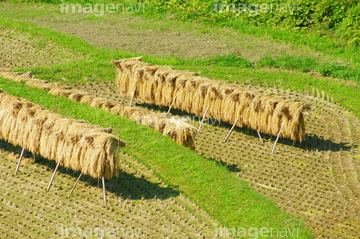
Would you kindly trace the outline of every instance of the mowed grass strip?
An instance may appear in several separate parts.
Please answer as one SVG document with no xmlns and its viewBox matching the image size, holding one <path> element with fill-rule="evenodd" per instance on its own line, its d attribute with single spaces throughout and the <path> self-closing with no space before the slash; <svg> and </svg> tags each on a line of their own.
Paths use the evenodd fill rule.
<svg viewBox="0 0 360 239">
<path fill-rule="evenodd" d="M 287 228 L 299 232 L 294 234 L 294 238 L 311 238 L 311 233 L 300 220 L 279 209 L 272 200 L 266 198 L 251 188 L 243 181 L 229 172 L 227 168 L 213 161 L 203 158 L 187 148 L 179 146 L 174 142 L 156 131 L 137 124 L 127 119 L 70 100 L 64 97 L 55 97 L 42 90 L 32 88 L 22 83 L 14 82 L 0 78 L 0 88 L 11 94 L 41 105 L 58 113 L 78 119 L 88 120 L 92 124 L 97 124 L 103 127 L 114 127 L 114 133 L 122 138 L 128 144 L 123 150 L 150 168 L 169 185 L 183 193 L 201 207 L 227 227 L 256 228 Z"/>
<path fill-rule="evenodd" d="M 204 76 L 215 79 L 241 83 L 246 82 L 259 83 L 265 85 L 272 85 L 302 92 L 307 92 L 311 91 L 313 87 L 320 91 L 324 91 L 338 103 L 352 111 L 360 118 L 360 105 L 359 96 L 360 92 L 359 87 L 330 79 L 311 75 L 301 72 L 277 71 L 269 71 L 256 68 L 251 68 L 249 62 L 239 59 L 234 59 L 234 56 L 220 56 L 204 60 L 169 58 L 144 55 L 144 62 L 147 62 L 160 65 L 173 65 L 178 69 L 199 72 Z M 73 62 L 66 64 L 43 67 L 36 67 L 28 69 L 14 69 L 24 72 L 31 70 L 36 74 L 36 78 L 45 79 L 51 82 L 58 82 L 65 77 L 66 81 L 62 84 L 86 83 L 97 81 L 114 81 L 116 77 L 116 70 L 110 62 L 117 59 L 139 56 L 140 54 L 119 51 L 107 50 L 94 47 L 76 37 L 68 35 L 15 20 L 10 20 L 0 17 L 0 25 L 15 29 L 18 31 L 23 32 L 55 42 L 57 45 L 67 47 L 84 55 L 89 56 L 87 60 Z"/>
</svg>

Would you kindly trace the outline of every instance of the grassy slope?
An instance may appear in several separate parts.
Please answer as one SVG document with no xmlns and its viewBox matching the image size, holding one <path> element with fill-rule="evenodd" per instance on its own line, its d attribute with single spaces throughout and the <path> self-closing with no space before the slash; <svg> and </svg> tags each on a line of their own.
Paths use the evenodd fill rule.
<svg viewBox="0 0 360 239">
<path fill-rule="evenodd" d="M 181 147 L 168 138 L 153 130 L 139 125 L 127 119 L 75 102 L 63 97 L 55 97 L 42 90 L 34 89 L 24 84 L 10 81 L 0 78 L 0 87 L 4 90 L 13 95 L 21 97 L 64 115 L 79 119 L 86 119 L 91 123 L 106 127 L 114 127 L 114 132 L 128 143 L 124 151 L 149 167 L 155 170 L 158 176 L 171 186 L 178 189 L 226 226 L 231 227 L 240 227 L 248 228 L 252 227 L 285 228 L 299 228 L 299 238 L 310 238 L 311 234 L 302 224 L 299 220 L 282 211 L 270 200 L 262 196 L 237 177 L 229 172 L 227 168 L 206 159 L 196 154 L 187 148 Z"/>
<path fill-rule="evenodd" d="M 12 93 L 23 96 L 54 110 L 60 108 L 59 112 L 78 118 L 86 118 L 92 123 L 97 123 L 103 126 L 109 126 L 122 125 L 126 127 L 117 130 L 121 137 L 127 141 L 130 146 L 126 150 L 146 165 L 157 170 L 158 174 L 171 185 L 176 186 L 193 200 L 228 226 L 241 225 L 242 227 L 246 225 L 246 219 L 250 226 L 256 226 L 250 223 L 255 222 L 262 226 L 261 220 L 267 221 L 268 225 L 279 225 L 283 227 L 288 224 L 283 224 L 279 222 L 288 216 L 277 217 L 277 214 L 272 217 L 274 206 L 264 214 L 264 210 L 260 205 L 266 206 L 269 202 L 260 197 L 257 193 L 251 192 L 253 201 L 249 201 L 249 195 L 242 191 L 251 191 L 238 179 L 230 175 L 226 169 L 187 150 L 177 146 L 171 141 L 148 129 L 128 121 L 91 108 L 49 96 L 43 97 L 43 93 L 30 89 L 23 85 L 19 85 L 1 80 L 1 85 Z M 271 84 L 306 92 L 312 86 L 330 93 L 337 102 L 353 111 L 359 116 L 360 103 L 357 99 L 359 94 L 359 90 L 341 83 L 296 72 L 270 72 L 257 69 L 231 67 L 201 64 L 194 65 L 194 61 L 181 60 L 172 58 L 150 57 L 145 56 L 145 61 L 160 64 L 174 65 L 178 68 L 199 71 L 204 75 L 217 79 L 242 82 L 247 81 Z M 94 80 L 105 81 L 114 80 L 115 71 L 109 63 L 112 59 L 134 56 L 134 54 L 96 49 L 76 38 L 45 29 L 18 22 L 0 18 L 0 24 L 6 26 L 35 35 L 39 35 L 46 39 L 51 39 L 58 44 L 69 47 L 86 55 L 91 55 L 91 61 L 81 61 L 65 65 L 39 68 L 32 68 L 39 78 L 58 81 L 64 76 L 72 83 L 82 81 L 83 76 L 92 76 Z M 243 207 L 245 211 L 239 211 L 239 205 Z M 255 203 L 258 208 L 251 208 Z M 164 151 L 165 146 L 171 149 Z"/>
<path fill-rule="evenodd" d="M 179 10 L 175 7 L 170 9 L 164 10 L 165 8 L 159 11 L 158 8 L 153 5 L 149 2 L 145 12 L 138 12 L 147 18 L 167 19 L 169 13 L 173 19 L 177 19 L 199 23 L 210 26 L 227 27 L 234 29 L 236 32 L 245 33 L 264 38 L 270 37 L 273 41 L 289 42 L 297 46 L 307 46 L 326 55 L 330 55 L 342 58 L 342 59 L 358 66 L 360 65 L 360 47 L 348 46 L 343 47 L 345 45 L 342 39 L 333 36 L 333 34 L 326 34 L 322 31 L 314 30 L 295 31 L 267 26 L 254 26 L 239 19 L 222 19 L 210 18 L 206 15 L 202 15 L 195 12 L 184 12 Z M 184 5 L 190 1 L 184 0 Z"/>
<path fill-rule="evenodd" d="M 201 73 L 205 76 L 216 79 L 241 82 L 249 81 L 278 86 L 300 91 L 311 91 L 311 87 L 315 87 L 321 91 L 325 91 L 341 105 L 351 110 L 360 118 L 360 104 L 358 97 L 360 93 L 358 88 L 351 86 L 329 79 L 313 76 L 299 72 L 273 71 L 266 71 L 259 69 L 250 67 L 246 61 L 241 61 L 237 64 L 241 67 L 233 67 L 226 57 L 220 57 L 208 60 L 185 60 L 173 58 L 153 57 L 144 56 L 144 61 L 156 64 L 165 65 L 173 65 L 180 69 L 192 70 Z M 110 63 L 111 60 L 129 57 L 138 56 L 137 54 L 125 52 L 119 52 L 108 50 L 104 50 L 93 47 L 89 44 L 82 41 L 75 37 L 42 28 L 17 21 L 12 21 L 0 17 L 0 25 L 15 28 L 19 31 L 30 33 L 32 35 L 41 37 L 45 39 L 50 39 L 61 46 L 67 47 L 82 54 L 91 56 L 89 60 L 79 61 L 64 65 L 30 68 L 39 78 L 51 81 L 60 81 L 64 76 L 68 81 L 68 83 L 87 82 L 82 77 L 87 77 L 93 81 L 113 81 L 115 78 L 115 72 L 114 68 Z M 224 63 L 219 65 L 213 64 L 217 62 Z M 228 65 L 232 67 L 225 67 Z M 24 69 L 17 69 L 24 71 Z"/>
</svg>

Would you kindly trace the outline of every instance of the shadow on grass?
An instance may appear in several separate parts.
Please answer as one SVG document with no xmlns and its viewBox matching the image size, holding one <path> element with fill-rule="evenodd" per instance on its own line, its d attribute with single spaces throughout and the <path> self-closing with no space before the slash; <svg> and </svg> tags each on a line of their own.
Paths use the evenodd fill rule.
<svg viewBox="0 0 360 239">
<path fill-rule="evenodd" d="M 211 161 L 213 161 L 217 164 L 223 167 L 225 167 L 231 172 L 241 172 L 243 171 L 239 166 L 238 164 L 230 164 L 221 160 L 211 157 L 202 156 L 205 158 Z"/>
<path fill-rule="evenodd" d="M 118 178 L 113 178 L 105 181 L 106 191 L 114 194 L 125 199 L 129 199 L 136 200 L 157 198 L 161 200 L 164 200 L 171 197 L 178 197 L 179 192 L 169 187 L 162 186 L 157 183 L 153 183 L 142 177 L 137 177 L 133 174 L 129 174 L 124 172 L 120 170 Z M 25 150 L 24 157 L 31 158 L 35 158 L 35 163 L 49 168 L 49 170 L 53 172 L 56 166 L 56 161 L 46 159 L 39 155 L 35 155 Z M 15 146 L 3 140 L 0 140 L 0 149 L 8 153 L 15 153 L 20 155 L 22 148 L 18 146 Z M 90 186 L 102 188 L 102 180 L 83 174 L 80 180 Z M 60 166 L 58 169 L 58 173 L 66 174 L 74 178 L 73 182 L 75 183 L 80 174 L 80 172 Z M 74 191 L 75 193 L 77 188 L 82 186 L 77 185 Z M 57 183 L 56 175 L 53 183 Z M 19 170 L 21 172 L 21 165 Z M 49 183 L 51 178 L 49 177 Z"/>
</svg>

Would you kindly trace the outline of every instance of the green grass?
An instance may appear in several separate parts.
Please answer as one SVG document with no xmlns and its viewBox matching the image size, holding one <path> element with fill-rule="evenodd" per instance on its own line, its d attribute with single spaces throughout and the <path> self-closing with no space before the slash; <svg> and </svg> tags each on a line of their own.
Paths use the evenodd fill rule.
<svg viewBox="0 0 360 239">
<path fill-rule="evenodd" d="M 342 58 L 344 60 L 359 67 L 360 65 L 360 46 L 347 45 L 342 39 L 332 36 L 335 34 L 325 33 L 323 31 L 314 29 L 312 30 L 307 28 L 302 31 L 291 29 L 285 29 L 278 27 L 259 25 L 253 25 L 240 19 L 222 18 L 211 17 L 209 14 L 200 14 L 197 12 L 187 12 L 184 10 L 180 10 L 176 7 L 167 8 L 155 6 L 150 1 L 145 12 L 139 14 L 145 17 L 159 19 L 163 20 L 167 18 L 168 14 L 172 15 L 173 19 L 198 23 L 212 27 L 228 27 L 240 33 L 245 33 L 262 38 L 266 38 L 270 37 L 272 40 L 282 42 L 288 42 L 296 46 L 307 46 L 326 55 L 330 55 Z M 183 6 L 190 1 L 185 0 Z"/>
<path fill-rule="evenodd" d="M 173 65 L 177 69 L 190 70 L 198 72 L 207 77 L 232 82 L 250 82 L 289 88 L 296 91 L 307 92 L 313 87 L 325 92 L 335 99 L 336 102 L 352 111 L 360 118 L 360 114 L 359 89 L 333 80 L 313 76 L 300 72 L 272 71 L 265 71 L 260 68 L 254 67 L 250 62 L 234 56 L 216 57 L 209 59 L 180 59 L 173 57 L 170 58 L 144 55 L 144 61 L 161 65 Z M 67 80 L 66 84 L 90 82 L 83 79 L 86 77 L 91 81 L 111 81 L 115 80 L 116 71 L 114 67 L 110 62 L 116 59 L 139 56 L 139 54 L 131 53 L 124 51 L 118 51 L 96 48 L 76 37 L 60 33 L 52 30 L 39 27 L 18 21 L 5 19 L 0 17 L 0 25 L 9 27 L 21 32 L 25 32 L 35 36 L 50 40 L 63 47 L 66 47 L 87 57 L 87 60 L 79 61 L 68 64 L 43 67 L 37 67 L 29 69 L 15 69 L 23 72 L 30 70 L 34 72 L 37 78 L 49 80 L 51 82 L 59 82 L 64 76 Z M 310 58 L 304 60 L 290 57 L 290 60 L 286 59 L 282 62 L 289 62 L 291 59 L 292 64 L 284 64 L 283 68 L 288 69 L 300 69 L 305 66 L 310 68 L 313 60 Z M 274 65 L 281 65 L 282 60 L 273 60 L 274 63 L 269 62 Z M 341 66 L 333 72 L 341 73 Z M 327 66 L 321 69 L 326 74 Z M 322 65 L 314 65 L 320 69 Z"/>
<path fill-rule="evenodd" d="M 226 226 L 231 227 L 278 227 L 301 228 L 301 238 L 311 238 L 310 234 L 300 221 L 279 210 L 272 201 L 263 197 L 238 178 L 230 173 L 228 169 L 215 162 L 206 159 L 185 148 L 179 146 L 158 132 L 139 125 L 126 119 L 69 100 L 65 98 L 52 96 L 43 91 L 31 88 L 25 85 L 0 79 L 0 87 L 14 95 L 23 97 L 59 113 L 79 119 L 86 119 L 91 123 L 114 128 L 114 132 L 127 142 L 127 146 L 124 150 L 148 167 L 153 169 L 165 182 L 183 193 Z M 300 72 L 274 71 L 266 71 L 246 60 L 230 55 L 201 60 L 197 59 L 186 60 L 185 59 L 145 56 L 143 61 L 161 65 L 173 65 L 178 69 L 196 71 L 207 77 L 232 82 L 249 82 L 264 85 L 273 85 L 303 92 L 310 91 L 312 87 L 325 91 L 339 103 L 355 113 L 360 118 L 359 89 L 333 80 L 313 76 Z M 38 27 L 18 21 L 13 21 L 0 17 L 0 25 L 12 28 L 46 40 L 50 40 L 61 46 L 69 48 L 87 57 L 86 60 L 74 62 L 69 64 L 34 68 L 30 69 L 35 73 L 37 78 L 53 81 L 60 81 L 62 77 L 66 78 L 68 83 L 88 82 L 82 78 L 87 77 L 92 81 L 114 81 L 116 70 L 109 62 L 115 59 L 138 56 L 134 53 L 95 48 L 75 37 Z M 292 57 L 264 60 L 263 66 L 270 66 L 285 69 L 294 69 L 305 71 L 312 70 L 312 63 L 317 67 L 322 66 L 311 58 L 297 59 Z M 331 68 L 333 72 L 348 74 L 347 69 L 329 65 L 322 69 L 325 75 L 327 67 Z M 25 72 L 29 69 L 17 69 Z"/>
<path fill-rule="evenodd" d="M 313 57 L 301 57 L 286 55 L 286 56 L 275 59 L 269 56 L 263 57 L 260 61 L 256 63 L 257 66 L 262 67 L 266 66 L 267 67 L 271 67 L 275 68 L 295 70 L 299 70 L 303 72 L 308 72 L 312 71 L 317 72 L 324 76 L 329 76 L 341 79 L 350 80 L 360 85 L 360 71 L 356 68 L 346 65 L 335 62 L 331 63 L 321 63 Z"/>
<path fill-rule="evenodd" d="M 168 184 L 183 193 L 190 199 L 204 209 L 215 218 L 228 227 L 258 228 L 262 227 L 275 228 L 299 228 L 299 238 L 311 238 L 311 234 L 304 226 L 302 222 L 279 209 L 273 202 L 252 189 L 243 181 L 229 172 L 227 168 L 213 161 L 205 159 L 187 148 L 179 146 L 173 141 L 154 130 L 141 126 L 130 120 L 70 100 L 66 98 L 53 96 L 42 90 L 32 88 L 22 83 L 14 82 L 0 78 L 0 87 L 5 91 L 11 94 L 41 105 L 58 113 L 78 119 L 86 119 L 90 123 L 99 125 L 103 127 L 114 127 L 114 133 L 127 142 L 127 146 L 123 150 L 148 167 L 154 170 L 156 174 Z"/>
</svg>

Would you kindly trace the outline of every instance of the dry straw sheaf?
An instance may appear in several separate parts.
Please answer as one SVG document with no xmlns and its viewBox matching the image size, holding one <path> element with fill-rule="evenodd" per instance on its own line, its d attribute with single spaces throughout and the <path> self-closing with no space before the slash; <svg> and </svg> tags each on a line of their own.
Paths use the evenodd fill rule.
<svg viewBox="0 0 360 239">
<path fill-rule="evenodd" d="M 288 100 L 282 97 L 272 95 L 259 91 L 243 88 L 236 85 L 214 80 L 199 76 L 191 72 L 174 70 L 173 67 L 165 66 L 158 66 L 143 62 L 141 57 L 124 59 L 111 62 L 117 67 L 118 74 L 117 77 L 117 85 L 123 97 L 131 97 L 136 88 L 135 97 L 140 97 L 143 102 L 154 104 L 161 106 L 170 106 L 173 100 L 173 108 L 178 109 L 202 116 L 208 107 L 207 117 L 215 118 L 222 121 L 233 123 L 238 119 L 237 126 L 242 127 L 248 127 L 261 132 L 273 135 L 277 135 L 282 125 L 284 125 L 281 136 L 289 138 L 293 140 L 302 141 L 305 139 L 305 127 L 303 111 L 310 110 L 310 105 L 300 101 L 294 100 Z"/>
<path fill-rule="evenodd" d="M 98 178 L 102 177 L 111 178 L 118 175 L 118 161 L 116 157 L 116 150 L 120 147 L 124 147 L 125 143 L 115 136 L 108 133 L 111 130 L 101 128 L 95 125 L 92 125 L 45 110 L 40 106 L 0 91 L 0 138 L 8 141 L 14 145 L 18 145 L 24 147 L 32 153 L 41 155 L 46 158 L 54 160 L 57 162 L 62 158 L 61 165 L 65 167 L 80 171 L 93 177 Z"/>
<path fill-rule="evenodd" d="M 111 113 L 126 117 L 140 124 L 145 125 L 156 130 L 169 137 L 179 144 L 195 149 L 195 143 L 196 128 L 190 125 L 186 119 L 170 118 L 165 114 L 157 114 L 148 110 L 136 107 L 129 107 L 121 104 L 115 101 L 104 98 L 95 97 L 86 92 L 77 90 L 71 90 L 58 84 L 52 83 L 47 83 L 47 81 L 35 79 L 31 78 L 31 73 L 22 74 L 5 70 L 0 71 L 0 76 L 12 80 L 24 82 L 28 85 L 47 90 L 52 94 L 66 97 L 73 100 L 86 104 L 95 108 L 100 108 Z M 142 78 L 151 77 L 147 74 L 150 72 L 157 73 L 161 76 L 165 70 L 166 71 L 173 69 L 169 67 L 156 67 L 148 66 L 151 64 L 145 64 L 142 69 L 146 70 L 146 74 L 144 75 L 139 74 L 137 80 L 133 81 L 126 77 L 122 77 L 121 80 L 123 86 L 123 91 L 130 92 L 127 96 L 131 97 L 135 89 L 140 92 L 148 92 L 146 87 L 144 87 Z M 155 89 L 157 86 L 150 83 L 149 86 Z M 127 70 L 126 64 L 122 70 Z M 139 58 L 135 58 L 132 60 L 139 60 Z M 151 95 L 147 98 L 155 97 Z M 51 87 L 46 86 L 51 85 Z"/>
</svg>

